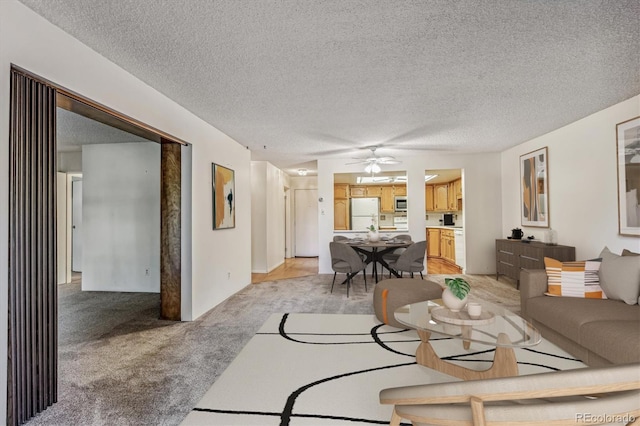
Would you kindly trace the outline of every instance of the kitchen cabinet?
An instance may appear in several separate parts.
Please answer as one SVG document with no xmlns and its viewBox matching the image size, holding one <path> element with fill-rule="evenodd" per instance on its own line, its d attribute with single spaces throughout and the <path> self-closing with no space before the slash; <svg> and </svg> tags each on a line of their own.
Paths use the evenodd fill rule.
<svg viewBox="0 0 640 426">
<path fill-rule="evenodd" d="M 340 199 L 334 199 L 334 230 L 350 230 L 349 221 L 350 217 L 349 210 L 349 199 L 345 198 Z"/>
<path fill-rule="evenodd" d="M 453 230 L 442 229 L 440 232 L 440 245 L 441 243 L 440 254 L 441 258 L 455 265 L 455 245 L 454 234 Z"/>
<path fill-rule="evenodd" d="M 365 187 L 366 191 L 366 197 L 381 197 L 381 186 L 367 186 Z"/>
<path fill-rule="evenodd" d="M 344 199 L 349 198 L 349 184 L 334 184 L 334 199 Z"/>
<path fill-rule="evenodd" d="M 460 268 L 460 267 L 456 262 L 456 255 L 455 232 L 453 229 L 447 229 L 440 227 L 429 227 L 426 229 L 427 241 L 427 258 L 437 258 L 453 266 Z"/>
<path fill-rule="evenodd" d="M 455 198 L 459 200 L 463 199 L 462 198 L 462 183 L 461 179 L 456 179 L 454 182 Z"/>
<path fill-rule="evenodd" d="M 334 184 L 334 230 L 350 230 L 349 223 L 349 184 Z"/>
<path fill-rule="evenodd" d="M 394 186 L 394 195 L 397 196 L 406 196 L 407 194 L 407 190 L 406 185 L 398 185 Z"/>
<path fill-rule="evenodd" d="M 434 211 L 449 211 L 448 196 L 448 184 L 438 184 L 434 185 Z"/>
<path fill-rule="evenodd" d="M 366 188 L 365 186 L 350 186 L 350 195 L 352 198 L 363 197 L 367 197 Z"/>
<path fill-rule="evenodd" d="M 440 257 L 441 242 L 440 241 L 440 229 L 436 228 L 426 228 L 427 250 L 427 257 Z"/>
<path fill-rule="evenodd" d="M 395 211 L 395 207 L 394 188 L 391 186 L 385 186 L 381 188 L 381 192 L 380 213 L 392 213 Z"/>
<path fill-rule="evenodd" d="M 453 181 L 448 183 L 448 200 L 449 210 L 451 211 L 455 211 L 459 210 L 458 207 L 458 202 L 456 185 L 456 181 Z"/>
<path fill-rule="evenodd" d="M 432 185 L 425 185 L 425 209 L 427 212 L 434 211 L 434 186 Z"/>
<path fill-rule="evenodd" d="M 428 212 L 450 212 L 462 210 L 462 184 L 461 179 L 457 179 L 448 183 L 436 184 L 429 184 L 425 185 L 425 210 Z"/>
<path fill-rule="evenodd" d="M 545 269 L 544 257 L 549 257 L 563 262 L 575 260 L 575 247 L 559 245 L 552 246 L 539 242 L 525 242 L 523 240 L 496 239 L 496 280 L 498 280 L 500 275 L 504 275 L 513 279 L 516 281 L 516 288 L 519 288 L 520 269 Z"/>
</svg>

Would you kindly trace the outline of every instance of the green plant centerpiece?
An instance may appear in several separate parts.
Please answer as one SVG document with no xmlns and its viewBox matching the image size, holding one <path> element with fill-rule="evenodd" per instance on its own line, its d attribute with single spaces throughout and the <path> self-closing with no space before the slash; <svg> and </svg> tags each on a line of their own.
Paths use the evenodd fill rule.
<svg viewBox="0 0 640 426">
<path fill-rule="evenodd" d="M 443 293 L 443 297 L 442 297 L 444 305 L 453 312 L 458 312 L 466 305 L 468 296 L 471 290 L 471 288 L 468 282 L 462 278 L 445 278 L 445 283 L 446 287 Z"/>
<path fill-rule="evenodd" d="M 379 241 L 380 237 L 375 225 L 373 224 L 369 226 L 368 231 L 369 229 L 368 236 L 370 242 L 375 242 Z"/>
<path fill-rule="evenodd" d="M 450 290 L 458 299 L 463 300 L 470 292 L 471 288 L 467 281 L 462 278 L 445 278 L 445 284 Z"/>
<path fill-rule="evenodd" d="M 378 242 L 380 238 L 380 236 L 376 227 L 377 222 L 376 215 L 372 214 L 371 219 L 371 225 L 367 228 L 368 230 L 368 238 L 370 242 Z"/>
</svg>

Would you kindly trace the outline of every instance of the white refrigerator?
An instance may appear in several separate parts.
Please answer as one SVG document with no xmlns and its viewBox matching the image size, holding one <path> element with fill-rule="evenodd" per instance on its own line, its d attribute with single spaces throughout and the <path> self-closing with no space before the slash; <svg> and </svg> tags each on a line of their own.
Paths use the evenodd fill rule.
<svg viewBox="0 0 640 426">
<path fill-rule="evenodd" d="M 351 229 L 355 231 L 366 231 L 373 223 L 378 229 L 379 202 L 379 198 L 351 198 Z"/>
</svg>

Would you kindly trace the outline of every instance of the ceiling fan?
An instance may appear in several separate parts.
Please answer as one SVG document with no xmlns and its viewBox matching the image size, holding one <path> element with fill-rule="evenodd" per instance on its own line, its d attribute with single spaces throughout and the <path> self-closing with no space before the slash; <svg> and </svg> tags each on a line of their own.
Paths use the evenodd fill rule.
<svg viewBox="0 0 640 426">
<path fill-rule="evenodd" d="M 393 157 L 389 156 L 377 156 L 376 151 L 378 147 L 370 147 L 371 155 L 365 158 L 354 158 L 359 161 L 347 163 L 347 165 L 360 164 L 366 164 L 365 172 L 370 173 L 377 173 L 381 171 L 380 164 L 398 164 L 401 162 Z"/>
</svg>

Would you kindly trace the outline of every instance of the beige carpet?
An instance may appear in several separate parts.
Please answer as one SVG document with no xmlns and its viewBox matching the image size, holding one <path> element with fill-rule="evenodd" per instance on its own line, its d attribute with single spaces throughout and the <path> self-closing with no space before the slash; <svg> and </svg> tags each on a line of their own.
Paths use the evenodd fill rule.
<svg viewBox="0 0 640 426">
<path fill-rule="evenodd" d="M 248 286 L 197 320 L 189 323 L 178 323 L 159 320 L 159 294 L 82 292 L 78 283 L 59 285 L 59 398 L 57 403 L 27 423 L 31 425 L 177 425 L 183 420 L 268 318 L 274 313 L 372 314 L 372 286 L 365 292 L 361 274 L 355 281 L 348 299 L 344 286 L 335 285 L 333 293 L 329 292 L 333 275 L 326 274 L 269 282 Z M 465 276 L 473 286 L 472 297 L 481 297 L 498 304 L 513 308 L 518 308 L 518 291 L 508 285 L 483 276 Z M 427 277 L 441 284 L 448 275 L 434 275 Z"/>
</svg>

